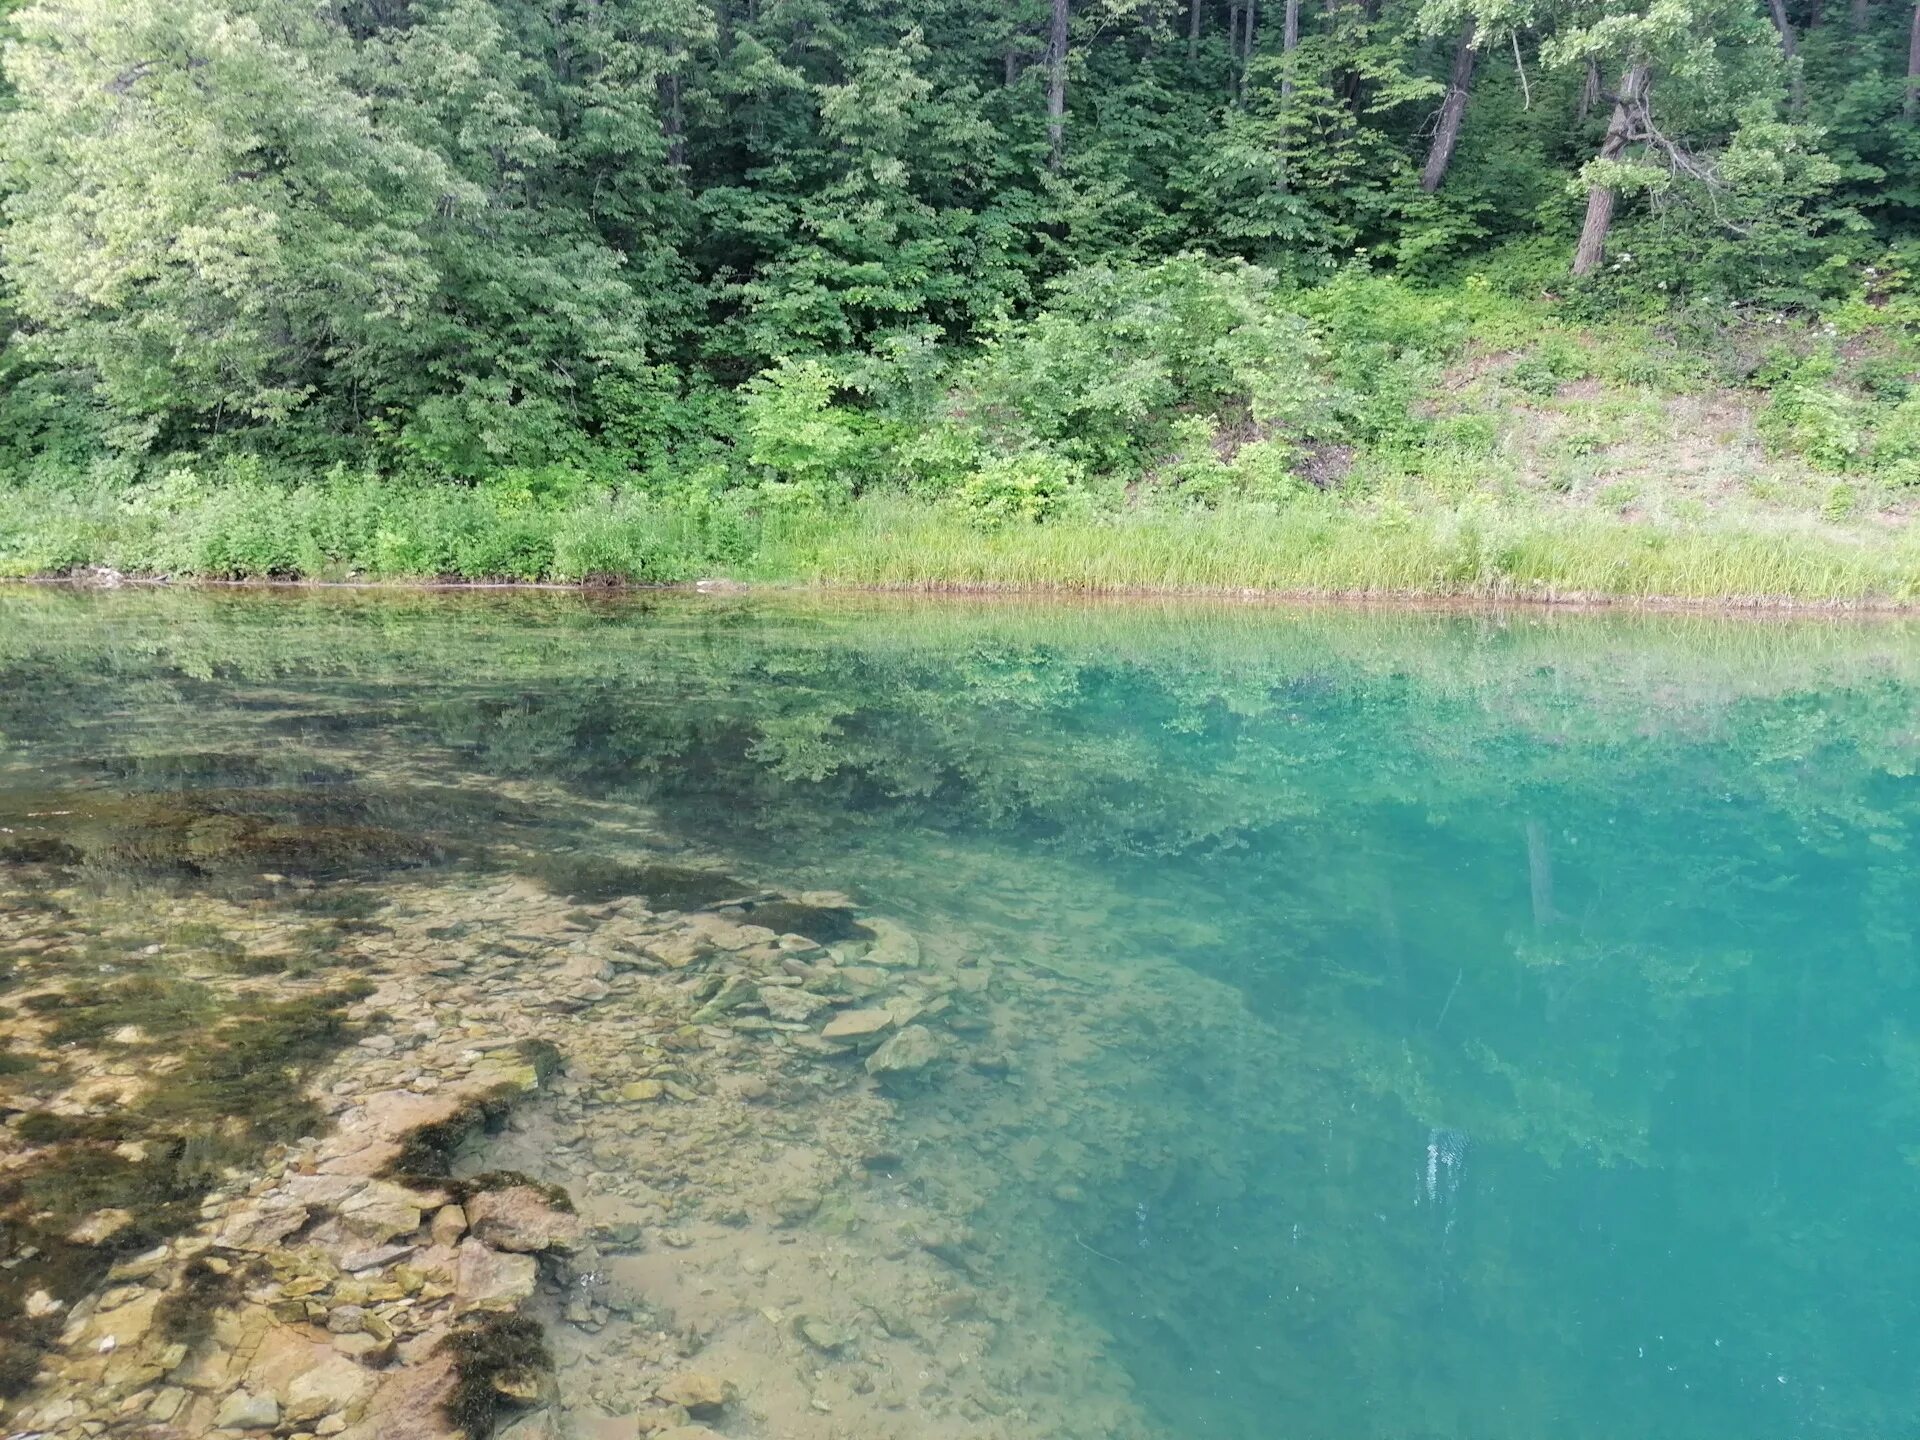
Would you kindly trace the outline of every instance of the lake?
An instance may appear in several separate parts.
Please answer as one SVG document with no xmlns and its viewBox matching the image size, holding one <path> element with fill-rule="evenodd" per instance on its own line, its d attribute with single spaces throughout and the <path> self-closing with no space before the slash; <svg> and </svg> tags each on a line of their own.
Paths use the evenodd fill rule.
<svg viewBox="0 0 1920 1440">
<path fill-rule="evenodd" d="M 315 1183 L 295 1229 L 249 1247 L 231 1229 L 280 1175 L 346 1173 L 313 1155 L 377 1093 L 433 1097 L 517 1043 L 557 1046 L 560 1072 L 489 1133 L 461 1140 L 441 1202 L 501 1170 L 567 1191 L 585 1237 L 524 1302 L 546 1329 L 558 1379 L 540 1434 L 625 1435 L 652 1413 L 734 1437 L 1187 1436 L 1353 1440 L 1910 1436 L 1920 1407 L 1920 1226 L 1920 627 L 1911 622 L 845 598 L 12 590 L 0 596 L 0 814 L 9 1046 L 0 1084 L 11 1150 L 0 1176 L 0 1378 L 41 1421 L 206 1425 L 240 1379 L 190 1384 L 194 1346 L 221 1347 L 250 1306 L 325 1343 L 337 1311 L 392 1305 L 399 1351 L 337 1347 L 378 1379 L 425 1354 L 462 1292 L 428 1278 L 386 1302 L 338 1257 L 352 1231 L 375 1266 L 429 1265 L 426 1233 L 351 1224 L 354 1203 Z M 178 1330 L 180 1353 L 114 1372 L 92 1337 L 129 1305 L 155 1308 L 196 1256 L 263 1255 L 213 1331 Z M 336 1246 L 321 1289 L 267 1274 L 306 1235 Z M 718 1404 L 662 1388 L 688 1364 L 725 1382 Z M 121 1353 L 160 1354 L 143 1323 Z"/>
</svg>

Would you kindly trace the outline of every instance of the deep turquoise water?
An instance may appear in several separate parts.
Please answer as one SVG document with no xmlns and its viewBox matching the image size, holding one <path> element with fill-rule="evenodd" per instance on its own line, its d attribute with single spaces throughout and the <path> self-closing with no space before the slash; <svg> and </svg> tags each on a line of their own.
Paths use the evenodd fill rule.
<svg viewBox="0 0 1920 1440">
<path fill-rule="evenodd" d="M 1920 632 L 1910 625 L 1015 605 L 49 595 L 0 596 L 6 792 L 232 785 L 193 756 L 254 756 L 249 793 L 354 795 L 362 817 L 458 843 L 515 826 L 561 856 L 583 843 L 565 817 L 450 810 L 453 783 L 556 782 L 585 802 L 648 810 L 673 834 L 784 883 L 837 886 L 1000 969 L 1002 1053 L 902 1101 L 924 1193 L 965 1199 L 991 1263 L 1046 1267 L 1054 1291 L 1105 1332 L 1142 1408 L 1164 1434 L 1312 1439 L 1911 1436 L 1920 1425 L 1920 695 Z"/>
</svg>

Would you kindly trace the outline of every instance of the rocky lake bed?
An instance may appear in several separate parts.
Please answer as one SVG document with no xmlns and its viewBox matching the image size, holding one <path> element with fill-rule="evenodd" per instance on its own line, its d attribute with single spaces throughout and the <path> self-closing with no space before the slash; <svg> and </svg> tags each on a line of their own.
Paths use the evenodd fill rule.
<svg viewBox="0 0 1920 1440">
<path fill-rule="evenodd" d="M 8 815 L 10 895 L 0 914 L 9 979 L 1 1148 L 8 1434 L 23 1436 L 543 1437 L 1013 1437 L 1135 1434 L 1121 1376 L 1101 1372 L 1098 1338 L 1047 1297 L 1039 1278 L 989 1264 L 991 1244 L 906 1176 L 904 1111 L 946 1087 L 1018 1087 L 1020 1064 L 992 958 L 933 943 L 840 893 L 759 889 L 627 822 L 601 837 L 605 850 L 460 858 L 458 846 L 315 820 L 282 792 L 265 810 L 218 788 L 179 802 L 89 792 Z M 238 756 L 203 755 L 189 770 L 245 768 Z M 300 859 L 281 872 L 246 868 L 260 856 Z"/>
</svg>

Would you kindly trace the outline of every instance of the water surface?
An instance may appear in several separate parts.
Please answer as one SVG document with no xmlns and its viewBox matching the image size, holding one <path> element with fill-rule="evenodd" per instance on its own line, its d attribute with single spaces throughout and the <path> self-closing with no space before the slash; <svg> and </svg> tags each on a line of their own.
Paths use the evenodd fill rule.
<svg viewBox="0 0 1920 1440">
<path fill-rule="evenodd" d="M 1915 940 L 1920 918 L 1920 633 L 1909 626 L 1646 617 L 1477 616 L 1158 607 L 544 598 L 12 593 L 0 598 L 0 803 L 13 868 L 65 867 L 106 892 L 183 886 L 231 895 L 295 881 L 347 892 L 401 870 L 537 866 L 588 898 L 638 883 L 596 868 L 586 821 L 621 816 L 671 857 L 679 847 L 787 887 L 843 889 L 995 975 L 993 1028 L 962 1034 L 930 1083 L 894 1095 L 895 1167 L 916 1196 L 966 1224 L 974 1265 L 1036 1279 L 1127 1378 L 1144 1433 L 1256 1438 L 1908 1436 L 1920 1403 L 1910 1337 L 1920 1332 L 1920 1039 Z M 516 785 L 571 798 L 519 807 Z"/>
</svg>

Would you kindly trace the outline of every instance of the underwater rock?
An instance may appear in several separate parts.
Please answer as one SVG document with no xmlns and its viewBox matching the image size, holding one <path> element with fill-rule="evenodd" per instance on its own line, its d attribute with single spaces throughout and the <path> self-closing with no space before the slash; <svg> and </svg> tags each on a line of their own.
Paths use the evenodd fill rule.
<svg viewBox="0 0 1920 1440">
<path fill-rule="evenodd" d="M 66 1308 L 65 1302 L 55 1298 L 45 1290 L 36 1289 L 26 1297 L 24 1304 L 25 1312 L 29 1319 L 44 1319 L 55 1315 Z"/>
<path fill-rule="evenodd" d="M 691 1017 L 694 1024 L 708 1023 L 743 1005 L 756 996 L 757 988 L 752 981 L 743 976 L 733 975 L 726 978 L 716 993 Z"/>
<path fill-rule="evenodd" d="M 715 947 L 706 937 L 695 933 L 679 933 L 648 941 L 643 952 L 670 969 L 683 969 L 713 952 Z"/>
<path fill-rule="evenodd" d="M 272 1396 L 257 1396 L 240 1389 L 228 1397 L 216 1414 L 215 1425 L 223 1429 L 246 1430 L 273 1429 L 280 1421 L 280 1406 Z"/>
<path fill-rule="evenodd" d="M 235 1211 L 226 1217 L 217 1235 L 218 1243 L 229 1250 L 264 1251 L 275 1247 L 307 1223 L 310 1213 L 308 1206 L 283 1200 L 270 1200 L 258 1206 Z"/>
<path fill-rule="evenodd" d="M 728 1382 L 702 1372 L 687 1372 L 671 1378 L 656 1389 L 655 1397 L 668 1404 L 682 1406 L 690 1415 L 708 1415 L 724 1408 L 732 1398 L 733 1388 Z"/>
<path fill-rule="evenodd" d="M 917 938 L 903 926 L 882 917 L 870 917 L 863 923 L 876 936 L 864 959 L 868 964 L 889 969 L 917 968 L 921 961 L 921 951 Z"/>
<path fill-rule="evenodd" d="M 297 1424 L 303 1424 L 333 1413 L 348 1411 L 369 1397 L 377 1385 L 376 1377 L 352 1360 L 338 1353 L 318 1359 L 311 1367 L 291 1382 L 286 1395 L 285 1418 Z"/>
<path fill-rule="evenodd" d="M 822 1010 L 830 1007 L 831 1001 L 795 985 L 772 985 L 763 983 L 760 988 L 760 1000 L 769 1015 L 776 1020 L 798 1023 L 807 1023 Z"/>
<path fill-rule="evenodd" d="M 466 1202 L 466 1217 L 474 1237 L 495 1249 L 518 1253 L 567 1252 L 579 1247 L 583 1228 L 578 1217 L 555 1206 L 547 1196 L 531 1186 L 517 1185 L 475 1194 Z"/>
<path fill-rule="evenodd" d="M 873 1076 L 916 1074 L 943 1056 L 944 1046 L 938 1037 L 924 1025 L 908 1025 L 883 1043 L 866 1061 L 866 1071 Z"/>
<path fill-rule="evenodd" d="M 430 1234 L 433 1245 L 452 1248 L 465 1233 L 468 1227 L 468 1218 L 462 1206 L 455 1204 L 449 1204 L 442 1207 L 434 1213 L 430 1223 Z"/>
<path fill-rule="evenodd" d="M 893 1025 L 893 1015 L 885 1009 L 845 1010 L 828 1022 L 821 1032 L 822 1038 L 829 1040 L 854 1040 L 878 1034 Z"/>
<path fill-rule="evenodd" d="M 412 1191 L 390 1182 L 375 1181 L 343 1203 L 340 1209 L 342 1224 L 351 1232 L 377 1246 L 399 1236 L 410 1235 L 419 1228 L 422 1220 L 419 1196 Z"/>
<path fill-rule="evenodd" d="M 93 1246 L 102 1245 L 134 1223 L 135 1218 L 130 1211 L 120 1208 L 110 1208 L 97 1211 L 87 1216 L 67 1234 L 68 1242 L 78 1245 Z"/>
<path fill-rule="evenodd" d="M 343 1440 L 465 1440 L 459 1427 L 446 1417 L 446 1407 L 457 1385 L 456 1367 L 451 1355 L 437 1354 L 416 1365 L 397 1370 L 380 1384 L 359 1422 L 343 1433 Z"/>
<path fill-rule="evenodd" d="M 795 1333 L 809 1345 L 818 1350 L 827 1353 L 837 1352 L 847 1345 L 853 1336 L 846 1329 L 820 1316 L 812 1314 L 802 1314 L 794 1318 L 793 1326 Z"/>
<path fill-rule="evenodd" d="M 457 1250 L 455 1282 L 456 1308 L 462 1313 L 478 1310 L 511 1311 L 533 1295 L 537 1280 L 537 1264 L 531 1256 L 498 1252 L 470 1237 L 461 1242 Z"/>
</svg>

